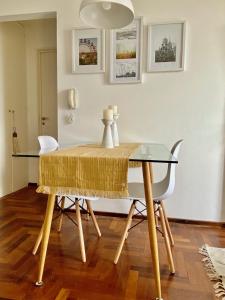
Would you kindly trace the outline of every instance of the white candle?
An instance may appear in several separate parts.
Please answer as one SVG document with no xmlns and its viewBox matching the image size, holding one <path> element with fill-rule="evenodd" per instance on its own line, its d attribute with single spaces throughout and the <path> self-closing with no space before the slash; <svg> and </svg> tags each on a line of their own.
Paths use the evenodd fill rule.
<svg viewBox="0 0 225 300">
<path fill-rule="evenodd" d="M 108 120 L 113 120 L 113 110 L 111 109 L 106 109 L 104 110 L 103 111 L 103 119 Z"/>
<path fill-rule="evenodd" d="M 113 110 L 113 114 L 118 114 L 118 106 L 116 105 L 109 105 L 108 108 Z"/>
</svg>

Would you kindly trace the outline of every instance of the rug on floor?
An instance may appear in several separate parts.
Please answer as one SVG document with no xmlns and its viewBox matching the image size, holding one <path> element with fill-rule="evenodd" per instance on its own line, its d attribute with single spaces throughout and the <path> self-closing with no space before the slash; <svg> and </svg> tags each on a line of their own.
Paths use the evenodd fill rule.
<svg viewBox="0 0 225 300">
<path fill-rule="evenodd" d="M 204 245 L 201 249 L 200 247 L 199 253 L 206 257 L 201 260 L 203 261 L 207 271 L 208 277 L 209 275 L 210 280 L 216 282 L 214 285 L 215 292 L 216 296 L 222 300 L 225 300 L 225 248 L 221 248 L 211 247 L 207 245 Z"/>
</svg>

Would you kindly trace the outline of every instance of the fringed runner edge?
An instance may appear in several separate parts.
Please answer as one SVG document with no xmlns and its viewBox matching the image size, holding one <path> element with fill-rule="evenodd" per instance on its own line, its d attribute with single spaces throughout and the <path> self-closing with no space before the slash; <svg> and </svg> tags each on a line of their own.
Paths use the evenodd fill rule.
<svg viewBox="0 0 225 300">
<path fill-rule="evenodd" d="M 81 189 L 77 188 L 69 187 L 52 187 L 41 185 L 36 190 L 37 193 L 49 194 L 53 194 L 63 196 L 70 196 L 68 195 L 80 196 L 85 197 L 83 196 L 92 197 L 100 197 L 108 199 L 112 199 L 127 198 L 129 197 L 129 194 L 127 190 L 121 191 L 110 191 Z"/>
</svg>

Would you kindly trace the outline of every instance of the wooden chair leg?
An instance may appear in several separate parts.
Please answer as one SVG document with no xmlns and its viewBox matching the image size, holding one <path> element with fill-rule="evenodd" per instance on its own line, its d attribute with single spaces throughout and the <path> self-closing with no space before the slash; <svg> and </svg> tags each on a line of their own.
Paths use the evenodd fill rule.
<svg viewBox="0 0 225 300">
<path fill-rule="evenodd" d="M 171 229 L 166 213 L 163 201 L 161 201 L 161 205 L 163 212 L 166 225 L 167 231 L 168 233 L 171 246 L 173 247 L 175 243 L 174 242 L 173 236 L 171 230 Z"/>
<path fill-rule="evenodd" d="M 155 183 L 154 182 L 153 173 L 153 168 L 152 163 L 149 163 L 149 167 L 150 173 L 151 184 Z"/>
<path fill-rule="evenodd" d="M 130 222 L 130 226 L 128 228 L 127 233 L 125 239 L 126 241 L 128 238 L 129 234 L 129 230 L 132 224 L 132 222 Z M 134 200 L 133 199 L 133 201 L 134 201 Z"/>
<path fill-rule="evenodd" d="M 89 200 L 85 200 L 87 208 L 86 220 L 89 221 L 90 219 L 90 214 L 89 216 L 90 213 L 87 202 Z"/>
<path fill-rule="evenodd" d="M 82 224 L 81 215 L 80 213 L 79 200 L 77 200 L 75 201 L 76 205 L 76 216 L 77 222 L 79 233 L 80 246 L 81 252 L 82 260 L 85 264 L 86 260 L 86 257 L 84 241 L 83 231 Z"/>
<path fill-rule="evenodd" d="M 89 212 L 91 215 L 92 220 L 94 224 L 96 230 L 99 237 L 101 237 L 101 233 L 99 227 L 94 213 L 92 207 L 91 202 L 90 200 L 86 200 L 86 204 Z"/>
<path fill-rule="evenodd" d="M 133 201 L 131 206 L 130 209 L 127 220 L 125 229 L 122 236 L 119 246 L 118 246 L 116 254 L 114 260 L 114 264 L 117 264 L 118 261 L 124 244 L 125 240 L 127 236 L 128 231 L 130 227 L 132 221 L 132 217 L 135 209 L 135 201 Z"/>
<path fill-rule="evenodd" d="M 40 231 L 34 247 L 32 253 L 34 255 L 36 255 L 38 249 L 42 239 L 43 235 L 44 225 L 44 221 Z"/>
<path fill-rule="evenodd" d="M 158 216 L 157 213 L 158 205 L 156 202 L 154 205 L 155 216 L 155 220 L 156 228 L 159 228 Z"/>
<path fill-rule="evenodd" d="M 63 214 L 61 211 L 61 214 L 59 218 L 58 226 L 57 231 L 60 232 L 61 232 L 62 225 L 63 219 Z M 65 203 L 65 198 L 63 195 L 61 202 L 61 209 L 64 209 Z"/>
<path fill-rule="evenodd" d="M 166 226 L 165 219 L 164 215 L 163 210 L 160 204 L 159 205 L 159 211 L 161 224 L 162 226 L 162 230 L 165 242 L 166 249 L 168 258 L 169 266 L 169 267 L 171 274 L 175 274 L 175 270 L 171 248 L 169 239 Z"/>
<path fill-rule="evenodd" d="M 43 233 L 41 249 L 39 265 L 38 279 L 36 283 L 37 286 L 39 286 L 43 285 L 42 279 L 43 275 L 45 262 L 48 244 L 51 226 L 53 213 L 54 209 L 55 200 L 55 196 L 56 195 L 52 194 L 48 196 L 48 200 L 43 229 Z"/>
</svg>

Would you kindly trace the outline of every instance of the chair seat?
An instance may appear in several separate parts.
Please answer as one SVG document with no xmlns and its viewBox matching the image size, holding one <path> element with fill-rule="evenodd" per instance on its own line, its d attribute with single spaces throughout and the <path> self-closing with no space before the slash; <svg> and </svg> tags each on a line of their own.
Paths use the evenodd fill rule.
<svg viewBox="0 0 225 300">
<path fill-rule="evenodd" d="M 144 200 L 145 198 L 144 187 L 143 183 L 139 182 L 130 182 L 132 183 L 128 183 L 129 199 L 135 199 Z M 156 201 L 160 201 L 166 198 L 167 188 L 168 188 L 168 184 L 163 179 L 163 181 L 156 183 L 155 182 L 152 186 L 153 200 Z"/>
</svg>

